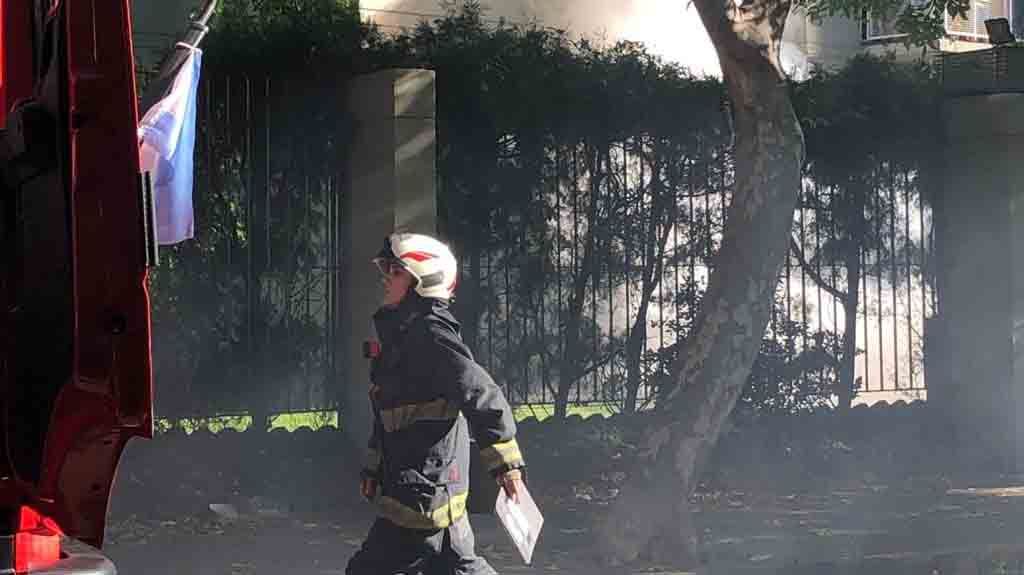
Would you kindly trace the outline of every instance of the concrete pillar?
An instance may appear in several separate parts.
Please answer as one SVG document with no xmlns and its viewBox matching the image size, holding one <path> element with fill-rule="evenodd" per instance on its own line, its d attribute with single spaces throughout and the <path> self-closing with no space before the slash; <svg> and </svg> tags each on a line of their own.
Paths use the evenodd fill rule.
<svg viewBox="0 0 1024 575">
<path fill-rule="evenodd" d="M 341 334 L 344 386 L 341 424 L 348 437 L 359 446 L 365 445 L 371 428 L 371 414 L 367 393 L 369 382 L 369 365 L 362 355 L 362 344 L 372 333 L 372 315 L 376 311 L 381 293 L 379 277 L 370 260 L 383 247 L 386 236 L 397 230 L 436 234 L 437 222 L 435 151 L 435 77 L 433 71 L 396 69 L 355 78 L 350 95 L 350 112 L 354 122 L 344 207 L 345 222 L 341 298 L 342 323 Z"/>
<path fill-rule="evenodd" d="M 949 415 L 960 445 L 1014 466 L 1021 446 L 1017 422 L 1022 414 L 1019 400 L 1024 387 L 1024 330 L 1024 232 L 1024 163 L 1018 158 L 1024 146 L 1024 94 L 999 94 L 949 99 L 944 106 L 947 134 L 941 207 L 937 222 L 941 252 L 939 276 L 943 361 L 949 375 L 943 384 L 929 390 L 929 400 L 937 403 Z"/>
</svg>

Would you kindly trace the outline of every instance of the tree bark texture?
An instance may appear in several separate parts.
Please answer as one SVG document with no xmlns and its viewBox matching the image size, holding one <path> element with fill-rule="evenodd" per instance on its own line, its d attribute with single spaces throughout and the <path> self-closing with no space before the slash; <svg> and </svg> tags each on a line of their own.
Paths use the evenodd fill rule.
<svg viewBox="0 0 1024 575">
<path fill-rule="evenodd" d="M 672 387 L 650 417 L 641 458 L 598 531 L 606 561 L 619 565 L 647 555 L 653 560 L 689 567 L 696 563 L 697 541 L 690 514 L 689 497 L 695 487 L 701 458 L 715 443 L 744 386 L 769 319 L 773 295 L 787 250 L 798 194 L 803 156 L 803 137 L 789 97 L 779 62 L 779 46 L 790 3 L 783 0 L 753 0 L 737 6 L 732 0 L 693 0 L 717 50 L 732 107 L 735 142 L 735 189 L 728 209 L 725 232 L 696 322 L 673 369 Z"/>
</svg>

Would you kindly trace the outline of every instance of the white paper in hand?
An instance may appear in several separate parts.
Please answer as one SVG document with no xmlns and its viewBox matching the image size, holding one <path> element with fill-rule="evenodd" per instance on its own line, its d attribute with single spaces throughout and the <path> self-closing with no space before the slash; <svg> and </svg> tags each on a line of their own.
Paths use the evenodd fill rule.
<svg viewBox="0 0 1024 575">
<path fill-rule="evenodd" d="M 500 488 L 495 507 L 496 513 L 506 532 L 512 540 L 526 564 L 529 565 L 544 522 L 544 518 L 525 486 L 521 484 L 518 494 L 518 502 L 509 499 L 504 490 Z"/>
</svg>

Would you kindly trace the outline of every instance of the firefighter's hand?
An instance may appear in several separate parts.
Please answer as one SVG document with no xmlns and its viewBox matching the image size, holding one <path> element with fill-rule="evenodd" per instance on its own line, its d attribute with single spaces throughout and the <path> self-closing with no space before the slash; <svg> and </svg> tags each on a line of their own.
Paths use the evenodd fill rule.
<svg viewBox="0 0 1024 575">
<path fill-rule="evenodd" d="M 508 498 L 518 503 L 519 499 L 519 494 L 523 489 L 522 471 L 515 469 L 505 472 L 498 476 L 498 482 L 504 490 Z"/>
<path fill-rule="evenodd" d="M 378 488 L 378 483 L 376 479 L 365 477 L 361 479 L 360 486 L 360 492 L 363 497 L 368 500 L 373 500 L 376 496 Z"/>
</svg>

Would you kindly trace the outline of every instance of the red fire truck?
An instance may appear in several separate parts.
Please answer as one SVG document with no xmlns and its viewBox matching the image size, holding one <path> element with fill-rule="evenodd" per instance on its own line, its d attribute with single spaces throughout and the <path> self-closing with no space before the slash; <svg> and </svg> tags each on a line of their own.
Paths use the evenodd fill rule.
<svg viewBox="0 0 1024 575">
<path fill-rule="evenodd" d="M 121 452 L 131 437 L 152 437 L 150 328 L 147 271 L 154 260 L 155 248 L 151 201 L 139 169 L 137 134 L 138 117 L 129 0 L 0 0 L 0 237 L 0 461 L 0 573 L 114 573 L 113 565 L 100 554 L 110 494 Z"/>
</svg>

